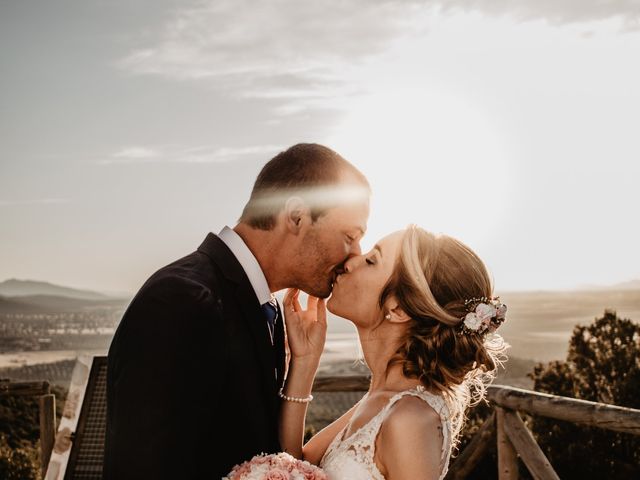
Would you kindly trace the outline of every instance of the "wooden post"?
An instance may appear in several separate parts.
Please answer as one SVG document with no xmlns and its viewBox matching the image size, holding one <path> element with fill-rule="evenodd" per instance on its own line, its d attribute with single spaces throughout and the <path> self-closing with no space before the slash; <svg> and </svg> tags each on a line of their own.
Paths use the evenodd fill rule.
<svg viewBox="0 0 640 480">
<path fill-rule="evenodd" d="M 519 475 L 518 470 L 518 461 L 516 452 L 505 431 L 505 410 L 496 406 L 497 434 L 498 464 L 498 474 L 499 480 L 517 480 Z"/>
<path fill-rule="evenodd" d="M 560 480 L 550 463 L 535 440 L 532 434 L 526 426 L 517 411 L 512 411 L 506 410 L 504 413 L 504 428 L 509 438 L 535 480 Z"/>
<path fill-rule="evenodd" d="M 50 393 L 50 385 L 47 381 L 29 382 L 12 382 L 9 380 L 4 379 L 0 381 L 0 395 L 25 396 L 38 395 L 42 395 Z"/>
<path fill-rule="evenodd" d="M 46 471 L 54 444 L 55 440 L 56 425 L 55 404 L 55 395 L 51 394 L 46 394 L 41 396 L 39 400 L 40 412 L 40 454 L 42 478 L 46 476 Z"/>
<path fill-rule="evenodd" d="M 494 441 L 496 436 L 495 415 L 494 411 L 474 435 L 471 441 L 454 460 L 446 476 L 446 480 L 463 480 L 469 476 L 486 455 Z"/>
</svg>

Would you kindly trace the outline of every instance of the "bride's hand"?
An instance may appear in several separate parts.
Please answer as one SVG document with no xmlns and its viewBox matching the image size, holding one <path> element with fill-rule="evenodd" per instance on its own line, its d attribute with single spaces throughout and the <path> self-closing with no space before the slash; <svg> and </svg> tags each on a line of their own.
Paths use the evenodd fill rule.
<svg viewBox="0 0 640 480">
<path fill-rule="evenodd" d="M 288 341 L 292 359 L 319 359 L 324 348 L 327 326 L 325 300 L 309 295 L 306 310 L 302 308 L 298 300 L 300 291 L 296 289 L 289 289 L 284 299 L 285 321 Z"/>
</svg>

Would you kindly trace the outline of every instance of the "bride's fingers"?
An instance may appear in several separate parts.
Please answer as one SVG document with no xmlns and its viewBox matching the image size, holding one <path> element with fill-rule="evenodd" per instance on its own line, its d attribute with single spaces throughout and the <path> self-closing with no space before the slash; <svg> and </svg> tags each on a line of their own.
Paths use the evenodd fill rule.
<svg viewBox="0 0 640 480">
<path fill-rule="evenodd" d="M 300 290 L 296 289 L 294 296 L 293 294 L 292 302 L 292 306 L 295 312 L 301 312 L 302 308 L 299 302 L 299 296 Z"/>
<path fill-rule="evenodd" d="M 327 326 L 327 318 L 326 303 L 325 299 L 317 299 L 317 321 L 322 325 L 325 327 Z"/>
<path fill-rule="evenodd" d="M 307 310 L 309 311 L 316 310 L 318 305 L 318 297 L 313 296 L 309 295 L 308 297 L 307 304 Z"/>
<path fill-rule="evenodd" d="M 294 288 L 288 288 L 283 301 L 283 302 L 285 306 L 291 306 L 294 298 L 297 294 L 298 290 Z"/>
<path fill-rule="evenodd" d="M 291 316 L 291 314 L 297 313 L 301 311 L 301 309 L 297 297 L 300 290 L 293 288 L 288 289 L 283 301 L 285 314 L 287 316 Z"/>
</svg>

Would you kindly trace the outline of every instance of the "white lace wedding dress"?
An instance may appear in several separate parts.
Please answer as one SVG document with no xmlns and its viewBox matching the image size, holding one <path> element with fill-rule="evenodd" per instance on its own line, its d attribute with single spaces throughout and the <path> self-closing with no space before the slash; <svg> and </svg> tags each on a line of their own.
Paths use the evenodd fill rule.
<svg viewBox="0 0 640 480">
<path fill-rule="evenodd" d="M 405 395 L 413 395 L 425 401 L 439 414 L 442 424 L 443 442 L 440 460 L 440 473 L 439 480 L 443 479 L 447 473 L 451 448 L 451 424 L 449 411 L 443 398 L 427 391 L 421 385 L 413 389 L 400 392 L 393 396 L 381 411 L 362 427 L 345 439 L 346 427 L 335 437 L 327 449 L 320 463 L 320 467 L 326 472 L 330 480 L 385 480 L 374 461 L 375 441 L 381 426 L 395 403 Z"/>
</svg>

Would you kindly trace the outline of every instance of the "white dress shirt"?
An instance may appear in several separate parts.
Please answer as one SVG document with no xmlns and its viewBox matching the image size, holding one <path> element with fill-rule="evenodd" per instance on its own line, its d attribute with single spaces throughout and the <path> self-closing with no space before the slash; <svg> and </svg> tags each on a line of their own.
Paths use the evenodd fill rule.
<svg viewBox="0 0 640 480">
<path fill-rule="evenodd" d="M 265 276 L 256 258 L 241 237 L 232 229 L 227 226 L 225 226 L 218 236 L 229 248 L 241 265 L 246 274 L 261 305 L 272 300 L 273 296 L 270 290 Z"/>
</svg>

